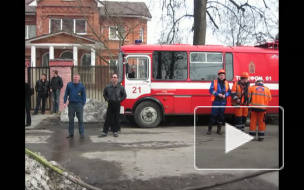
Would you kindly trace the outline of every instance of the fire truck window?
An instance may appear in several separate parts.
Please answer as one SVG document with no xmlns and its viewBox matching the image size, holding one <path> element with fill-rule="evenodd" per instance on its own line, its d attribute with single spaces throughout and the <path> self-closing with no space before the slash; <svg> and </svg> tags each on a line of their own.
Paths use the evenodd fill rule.
<svg viewBox="0 0 304 190">
<path fill-rule="evenodd" d="M 127 76 L 128 79 L 133 80 L 143 80 L 148 79 L 148 59 L 144 58 L 128 58 Z"/>
<path fill-rule="evenodd" d="M 232 82 L 233 78 L 233 57 L 232 53 L 226 53 L 225 56 L 225 67 L 226 75 L 226 79 L 230 81 L 231 80 Z"/>
<path fill-rule="evenodd" d="M 153 52 L 153 79 L 164 80 L 186 80 L 188 76 L 187 75 L 188 71 L 187 62 L 187 53 L 185 52 L 163 51 L 157 51 Z"/>
<path fill-rule="evenodd" d="M 191 52 L 190 55 L 190 79 L 193 80 L 199 80 L 210 81 L 216 79 L 218 70 L 223 68 L 223 58 L 222 53 L 212 52 Z"/>
</svg>

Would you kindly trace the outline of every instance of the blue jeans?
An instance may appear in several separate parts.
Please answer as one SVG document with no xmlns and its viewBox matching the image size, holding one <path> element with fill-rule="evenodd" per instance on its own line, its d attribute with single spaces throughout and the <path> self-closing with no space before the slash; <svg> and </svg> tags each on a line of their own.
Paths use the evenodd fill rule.
<svg viewBox="0 0 304 190">
<path fill-rule="evenodd" d="M 59 102 L 60 90 L 55 90 L 57 91 L 52 91 L 52 95 L 53 109 L 53 113 L 56 113 L 59 109 Z"/>
<path fill-rule="evenodd" d="M 68 107 L 69 126 L 69 135 L 73 135 L 74 133 L 74 123 L 75 113 L 78 120 L 79 133 L 82 137 L 84 134 L 83 116 L 83 104 L 80 102 L 69 102 Z"/>
<path fill-rule="evenodd" d="M 225 107 L 212 107 L 211 109 L 211 113 L 209 123 L 211 126 L 215 121 L 219 124 L 222 124 L 223 120 L 224 122 L 224 117 Z M 212 106 L 226 106 L 226 102 L 219 102 L 213 101 L 212 104 Z"/>
</svg>

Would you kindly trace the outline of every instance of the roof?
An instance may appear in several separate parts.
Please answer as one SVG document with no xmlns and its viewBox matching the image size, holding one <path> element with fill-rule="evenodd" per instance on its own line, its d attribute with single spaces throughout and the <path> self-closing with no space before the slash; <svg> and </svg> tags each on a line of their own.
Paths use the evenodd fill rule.
<svg viewBox="0 0 304 190">
<path fill-rule="evenodd" d="M 118 15 L 116 16 L 120 16 L 139 17 L 145 17 L 150 19 L 152 17 L 149 10 L 144 2 L 126 2 L 100 1 L 101 4 L 105 6 L 103 7 L 101 7 L 100 10 L 100 15 L 103 16 L 109 15 L 113 16 Z"/>
<path fill-rule="evenodd" d="M 25 0 L 25 14 L 33 14 L 34 13 L 35 15 L 36 11 L 36 7 L 28 6 L 33 0 Z"/>
<path fill-rule="evenodd" d="M 149 10 L 144 2 L 123 2 L 103 1 L 99 1 L 103 6 L 104 7 L 100 7 L 100 15 L 103 16 L 115 16 L 136 17 L 144 17 L 149 19 L 153 18 L 152 17 Z M 36 7 L 34 6 L 29 6 L 30 3 L 34 1 L 35 0 L 25 0 L 25 13 L 26 15 L 31 14 L 35 14 L 36 12 Z"/>
<path fill-rule="evenodd" d="M 250 46 L 232 46 L 212 45 L 187 45 L 183 44 L 169 45 L 151 45 L 143 44 L 141 45 L 125 45 L 121 47 L 122 52 L 123 51 L 132 51 L 136 52 L 141 51 L 143 52 L 158 51 L 207 51 L 214 52 L 212 51 L 217 51 L 222 52 L 220 51 L 229 52 L 241 52 L 262 53 L 278 53 L 278 49 L 271 49 L 258 47 Z"/>
</svg>

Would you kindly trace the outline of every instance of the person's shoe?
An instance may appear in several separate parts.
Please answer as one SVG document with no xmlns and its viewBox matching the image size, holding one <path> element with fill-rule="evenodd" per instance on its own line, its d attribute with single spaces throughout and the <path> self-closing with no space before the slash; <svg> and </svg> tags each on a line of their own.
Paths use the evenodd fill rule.
<svg viewBox="0 0 304 190">
<path fill-rule="evenodd" d="M 67 138 L 73 138 L 73 134 L 72 136 L 71 134 L 66 137 Z"/>
<path fill-rule="evenodd" d="M 217 127 L 217 134 L 222 135 L 221 128 L 221 124 L 218 124 Z"/>
<path fill-rule="evenodd" d="M 262 142 L 264 139 L 265 138 L 258 138 L 258 141 Z"/>
<path fill-rule="evenodd" d="M 31 115 L 37 115 L 39 113 L 34 113 Z"/>
<path fill-rule="evenodd" d="M 26 124 L 25 127 L 31 126 L 31 124 Z"/>
<path fill-rule="evenodd" d="M 84 135 L 81 135 L 80 138 L 83 139 L 84 139 Z"/>
<path fill-rule="evenodd" d="M 114 137 L 118 137 L 118 133 L 116 132 L 114 132 L 113 135 Z"/>
<path fill-rule="evenodd" d="M 106 137 L 108 135 L 104 132 L 103 132 L 97 137 L 101 138 L 102 137 Z"/>
</svg>

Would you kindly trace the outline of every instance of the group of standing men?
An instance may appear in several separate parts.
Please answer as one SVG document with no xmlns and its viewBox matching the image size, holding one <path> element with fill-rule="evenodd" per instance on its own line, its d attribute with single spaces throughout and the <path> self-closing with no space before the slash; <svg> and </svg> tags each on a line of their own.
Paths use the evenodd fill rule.
<svg viewBox="0 0 304 190">
<path fill-rule="evenodd" d="M 33 115 L 37 115 L 38 113 L 39 107 L 41 110 L 41 114 L 45 114 L 45 107 L 46 101 L 49 95 L 49 92 L 51 92 L 52 99 L 53 105 L 53 113 L 54 113 L 58 112 L 59 108 L 59 101 L 60 91 L 63 86 L 63 82 L 61 77 L 58 75 L 58 71 L 57 70 L 53 70 L 52 72 L 52 76 L 51 81 L 48 81 L 45 73 L 41 74 L 40 79 L 36 81 L 35 88 L 31 89 L 29 84 L 25 82 L 25 100 L 26 120 L 26 127 L 31 125 L 31 117 L 30 113 L 31 101 L 31 95 L 33 95 L 35 90 L 37 94 L 36 99 L 36 104 Z"/>
<path fill-rule="evenodd" d="M 258 140 L 263 141 L 265 132 L 265 128 L 266 110 L 269 102 L 272 98 L 269 88 L 266 87 L 262 78 L 256 79 L 255 83 L 252 87 L 248 81 L 250 75 L 246 72 L 242 72 L 240 80 L 234 82 L 231 90 L 228 83 L 225 77 L 225 70 L 221 69 L 218 72 L 218 78 L 211 82 L 209 91 L 211 95 L 212 106 L 210 118 L 208 125 L 207 135 L 211 135 L 212 126 L 216 121 L 217 127 L 217 134 L 222 135 L 221 128 L 224 121 L 224 117 L 225 107 L 230 99 L 231 101 L 231 105 L 235 106 L 235 125 L 238 130 L 244 131 L 245 126 L 249 108 L 250 106 L 250 122 L 249 135 L 256 137 L 256 125 L 258 120 Z"/>
<path fill-rule="evenodd" d="M 73 138 L 74 134 L 74 122 L 75 114 L 78 120 L 78 123 L 80 138 L 84 138 L 83 110 L 83 108 L 86 102 L 86 91 L 84 85 L 80 81 L 80 74 L 73 74 L 73 81 L 67 83 L 63 99 L 64 107 L 68 106 L 68 113 L 69 123 L 68 134 L 67 138 Z M 126 93 L 125 88 L 118 83 L 118 74 L 113 74 L 111 78 L 111 83 L 106 86 L 103 92 L 104 99 L 108 102 L 108 107 L 105 121 L 102 133 L 99 137 L 106 137 L 110 127 L 111 127 L 114 137 L 118 137 L 118 132 L 120 129 L 119 119 L 120 109 L 120 102 L 126 99 Z M 42 100 L 41 110 L 41 114 L 45 114 L 45 104 L 48 97 L 49 92 L 52 92 L 53 111 L 51 112 L 55 113 L 59 111 L 59 103 L 60 91 L 63 86 L 63 80 L 58 74 L 58 70 L 52 70 L 52 77 L 50 83 L 46 78 L 46 74 L 42 74 L 40 79 L 36 81 L 35 90 L 37 94 L 36 105 L 33 115 L 37 115 Z M 29 84 L 25 82 L 25 99 L 26 121 L 26 127 L 31 125 L 30 107 L 31 95 L 35 92 L 31 93 L 31 89 Z M 67 101 L 69 102 L 67 106 Z"/>
</svg>

